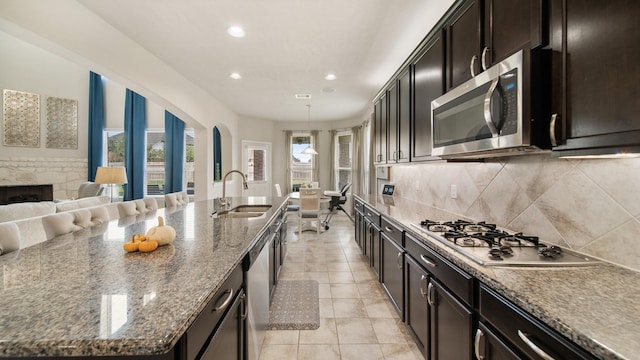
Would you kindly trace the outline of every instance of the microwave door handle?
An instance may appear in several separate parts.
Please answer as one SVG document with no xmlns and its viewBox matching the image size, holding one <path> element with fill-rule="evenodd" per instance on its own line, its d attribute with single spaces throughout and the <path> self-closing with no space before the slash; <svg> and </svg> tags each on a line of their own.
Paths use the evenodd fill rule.
<svg viewBox="0 0 640 360">
<path fill-rule="evenodd" d="M 492 82 L 492 83 L 485 97 L 484 102 L 484 116 L 486 124 L 494 138 L 499 136 L 499 131 L 495 125 L 491 111 L 491 102 L 493 93 L 495 92 L 499 82 L 499 77 Z"/>
</svg>

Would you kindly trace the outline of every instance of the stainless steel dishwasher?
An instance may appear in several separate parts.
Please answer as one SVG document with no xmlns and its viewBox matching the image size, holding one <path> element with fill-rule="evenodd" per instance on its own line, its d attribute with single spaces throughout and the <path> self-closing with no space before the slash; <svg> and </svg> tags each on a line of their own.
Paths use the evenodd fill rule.
<svg viewBox="0 0 640 360">
<path fill-rule="evenodd" d="M 276 235 L 267 230 L 260 238 L 260 239 L 250 251 L 245 258 L 243 266 L 246 272 L 247 296 L 248 309 L 247 320 L 247 354 L 249 360 L 258 360 L 268 324 L 269 320 L 269 253 Z"/>
</svg>

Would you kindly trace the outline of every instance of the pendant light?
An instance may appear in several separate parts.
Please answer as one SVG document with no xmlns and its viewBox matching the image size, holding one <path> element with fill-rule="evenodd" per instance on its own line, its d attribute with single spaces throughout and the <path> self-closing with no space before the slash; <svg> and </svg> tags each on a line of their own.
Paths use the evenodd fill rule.
<svg viewBox="0 0 640 360">
<path fill-rule="evenodd" d="M 310 143 L 310 146 L 301 151 L 301 153 L 305 154 L 314 155 L 318 155 L 318 151 L 314 150 Z M 310 109 L 311 105 L 309 104 L 307 104 L 308 112 L 308 122 L 310 125 Z"/>
</svg>

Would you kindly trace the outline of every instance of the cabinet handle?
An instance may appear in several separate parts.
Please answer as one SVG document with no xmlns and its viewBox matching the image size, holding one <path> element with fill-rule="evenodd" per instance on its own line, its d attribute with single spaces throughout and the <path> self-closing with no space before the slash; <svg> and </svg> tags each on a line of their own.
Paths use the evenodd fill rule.
<svg viewBox="0 0 640 360">
<path fill-rule="evenodd" d="M 554 358 L 549 355 L 545 352 L 528 338 L 527 334 L 522 332 L 521 330 L 518 330 L 517 333 L 520 338 L 538 355 L 545 360 L 555 360 Z"/>
<path fill-rule="evenodd" d="M 242 299 L 243 305 L 243 309 L 244 311 L 242 315 L 241 314 L 241 319 L 244 320 L 247 318 L 248 313 L 248 309 L 247 298 L 246 294 L 242 294 L 241 301 Z"/>
<path fill-rule="evenodd" d="M 427 301 L 429 305 L 433 307 L 434 306 L 433 295 L 433 283 L 429 282 L 427 289 Z"/>
<path fill-rule="evenodd" d="M 420 283 L 419 288 L 421 297 L 426 297 L 427 293 L 425 292 L 423 288 L 423 285 L 424 281 L 428 278 L 424 275 L 421 275 Z"/>
<path fill-rule="evenodd" d="M 426 255 L 421 254 L 420 256 L 421 260 L 429 266 L 433 268 L 436 268 L 437 266 L 437 264 L 432 260 L 425 256 Z"/>
<path fill-rule="evenodd" d="M 476 75 L 474 69 L 474 65 L 477 60 L 478 59 L 476 55 L 472 55 L 474 56 L 471 59 L 469 69 L 470 67 L 470 72 L 472 77 L 475 77 Z"/>
<path fill-rule="evenodd" d="M 558 145 L 556 137 L 556 130 L 555 132 L 556 123 L 558 116 L 557 114 L 553 114 L 551 117 L 549 132 L 549 133 L 551 144 L 554 147 Z"/>
<path fill-rule="evenodd" d="M 402 263 L 402 258 L 403 252 L 398 252 L 396 259 L 396 265 L 398 269 L 402 269 L 403 268 Z"/>
<path fill-rule="evenodd" d="M 481 329 L 477 329 L 475 336 L 474 343 L 475 357 L 476 355 L 477 360 L 483 360 L 485 359 L 484 352 L 484 345 L 482 350 L 482 354 L 481 355 L 480 346 L 481 340 L 484 335 Z"/>
<path fill-rule="evenodd" d="M 390 232 L 388 233 L 392 233 L 393 231 L 393 229 L 387 226 L 385 226 L 385 231 Z"/>
<path fill-rule="evenodd" d="M 486 56 L 489 51 L 489 48 L 487 47 L 485 47 L 482 52 L 481 61 L 481 63 L 483 71 L 487 69 L 487 67 Z"/>
<path fill-rule="evenodd" d="M 223 310 L 228 306 L 232 299 L 233 295 L 234 292 L 232 288 L 225 290 L 224 294 L 225 293 L 229 293 L 227 297 L 221 305 L 213 308 L 212 311 L 213 312 L 219 312 Z"/>
</svg>

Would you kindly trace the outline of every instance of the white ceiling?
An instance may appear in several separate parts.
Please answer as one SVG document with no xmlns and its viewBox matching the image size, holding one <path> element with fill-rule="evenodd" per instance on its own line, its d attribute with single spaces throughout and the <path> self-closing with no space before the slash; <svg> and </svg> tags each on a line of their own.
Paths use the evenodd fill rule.
<svg viewBox="0 0 640 360">
<path fill-rule="evenodd" d="M 365 117 L 373 98 L 449 7 L 454 0 L 181 0 L 78 0 L 82 4 L 219 100 L 240 116 L 278 121 L 307 121 L 307 104 L 311 104 L 311 121 L 330 121 Z M 225 33 L 230 24 L 243 26 L 247 34 L 245 38 L 234 38 Z M 296 100 L 295 93 L 311 94 L 311 100 Z M 228 78 L 231 72 L 239 72 L 243 77 L 240 81 Z M 323 79 L 329 73 L 334 73 L 338 79 L 331 81 Z M 323 92 L 323 88 L 334 88 L 335 92 Z"/>
</svg>

